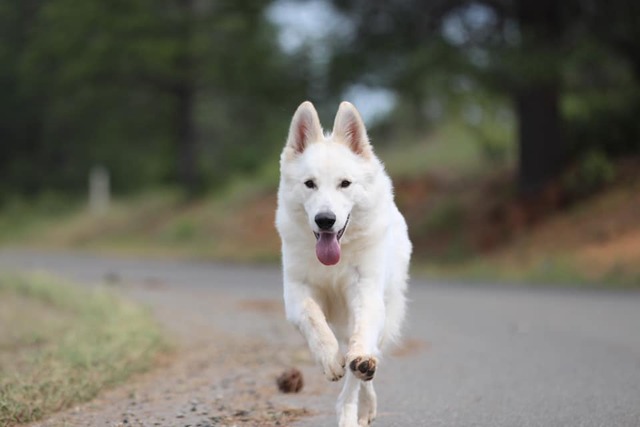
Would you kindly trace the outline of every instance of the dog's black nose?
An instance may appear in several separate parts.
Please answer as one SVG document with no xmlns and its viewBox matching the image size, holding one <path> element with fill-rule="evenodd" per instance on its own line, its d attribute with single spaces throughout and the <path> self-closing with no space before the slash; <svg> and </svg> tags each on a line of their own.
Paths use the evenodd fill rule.
<svg viewBox="0 0 640 427">
<path fill-rule="evenodd" d="M 333 212 L 327 211 L 329 212 L 324 212 L 318 213 L 315 217 L 315 221 L 318 226 L 321 230 L 330 230 L 334 224 L 336 220 L 336 216 Z"/>
</svg>

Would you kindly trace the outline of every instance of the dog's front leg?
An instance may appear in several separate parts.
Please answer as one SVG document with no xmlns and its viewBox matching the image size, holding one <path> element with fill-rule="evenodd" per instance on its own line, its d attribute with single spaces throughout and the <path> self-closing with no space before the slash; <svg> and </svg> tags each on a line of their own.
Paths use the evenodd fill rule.
<svg viewBox="0 0 640 427">
<path fill-rule="evenodd" d="M 345 372 L 345 360 L 339 349 L 339 344 L 333 332 L 328 325 L 324 314 L 319 305 L 304 285 L 289 286 L 285 293 L 285 306 L 288 320 L 297 326 L 306 340 L 310 350 L 317 361 L 321 364 L 326 378 L 331 381 L 336 381 L 342 378 Z"/>
<path fill-rule="evenodd" d="M 350 339 L 346 358 L 350 369 L 357 378 L 366 381 L 373 379 L 378 363 L 377 357 L 380 353 L 379 345 L 385 322 L 385 308 L 382 288 L 373 281 L 361 280 L 351 288 L 349 300 L 351 308 L 353 331 Z"/>
</svg>

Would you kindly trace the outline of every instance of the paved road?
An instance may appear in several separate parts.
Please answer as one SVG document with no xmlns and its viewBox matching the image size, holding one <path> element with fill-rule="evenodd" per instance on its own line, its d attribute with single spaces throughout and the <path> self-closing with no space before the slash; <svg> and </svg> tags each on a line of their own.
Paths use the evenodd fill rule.
<svg viewBox="0 0 640 427">
<path fill-rule="evenodd" d="M 595 426 L 640 427 L 640 293 L 555 290 L 427 283 L 415 280 L 410 289 L 410 314 L 406 333 L 407 343 L 397 355 L 385 359 L 376 377 L 380 414 L 374 426 Z M 280 274 L 276 268 L 235 266 L 203 263 L 130 260 L 82 255 L 0 251 L 0 269 L 42 269 L 92 284 L 106 279 L 128 282 L 161 283 L 184 294 L 203 295 L 210 292 L 235 298 L 276 300 L 280 298 Z M 292 396 L 290 402 L 311 406 L 315 414 L 298 422 L 299 427 L 334 425 L 333 404 L 339 387 L 322 385 L 321 391 L 305 397 L 304 393 Z M 240 337 L 262 327 L 276 332 L 289 341 L 297 339 L 297 334 L 289 335 L 280 314 L 272 314 L 278 323 L 243 321 L 221 315 L 216 322 L 226 322 Z M 196 305 L 192 309 L 206 311 L 206 304 Z M 320 375 L 310 379 L 320 381 Z"/>
</svg>

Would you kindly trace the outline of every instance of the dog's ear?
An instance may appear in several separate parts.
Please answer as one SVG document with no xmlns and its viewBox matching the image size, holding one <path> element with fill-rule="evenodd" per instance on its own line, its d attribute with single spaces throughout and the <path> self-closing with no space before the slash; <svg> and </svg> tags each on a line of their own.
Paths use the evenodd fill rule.
<svg viewBox="0 0 640 427">
<path fill-rule="evenodd" d="M 322 139 L 323 134 L 318 115 L 312 103 L 308 101 L 304 101 L 298 108 L 294 114 L 290 127 L 286 147 L 291 150 L 296 154 L 300 154 L 306 149 L 309 144 Z"/>
<path fill-rule="evenodd" d="M 348 145 L 353 152 L 364 157 L 369 158 L 373 153 L 366 131 L 364 123 L 359 113 L 353 104 L 345 101 L 340 104 L 336 115 L 333 130 L 333 137 Z"/>
</svg>

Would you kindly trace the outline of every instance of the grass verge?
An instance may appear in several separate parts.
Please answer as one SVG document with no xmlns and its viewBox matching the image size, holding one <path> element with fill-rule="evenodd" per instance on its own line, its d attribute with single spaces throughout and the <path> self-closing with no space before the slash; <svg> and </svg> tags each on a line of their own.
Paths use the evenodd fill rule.
<svg viewBox="0 0 640 427">
<path fill-rule="evenodd" d="M 0 426 L 8 426 L 37 420 L 49 414 L 94 397 L 105 388 L 122 382 L 131 375 L 149 368 L 165 345 L 160 330 L 146 310 L 105 291 L 80 289 L 47 276 L 0 276 Z"/>
<path fill-rule="evenodd" d="M 544 256 L 538 256 L 525 260 L 508 260 L 498 257 L 475 258 L 458 263 L 426 263 L 418 266 L 415 272 L 428 278 L 460 281 L 467 282 L 498 282 L 518 285 L 559 286 L 573 288 L 608 289 L 637 289 L 640 285 L 640 276 L 635 268 L 628 268 L 624 265 L 615 265 L 603 271 L 590 269 L 580 260 L 567 254 L 557 253 Z"/>
</svg>

